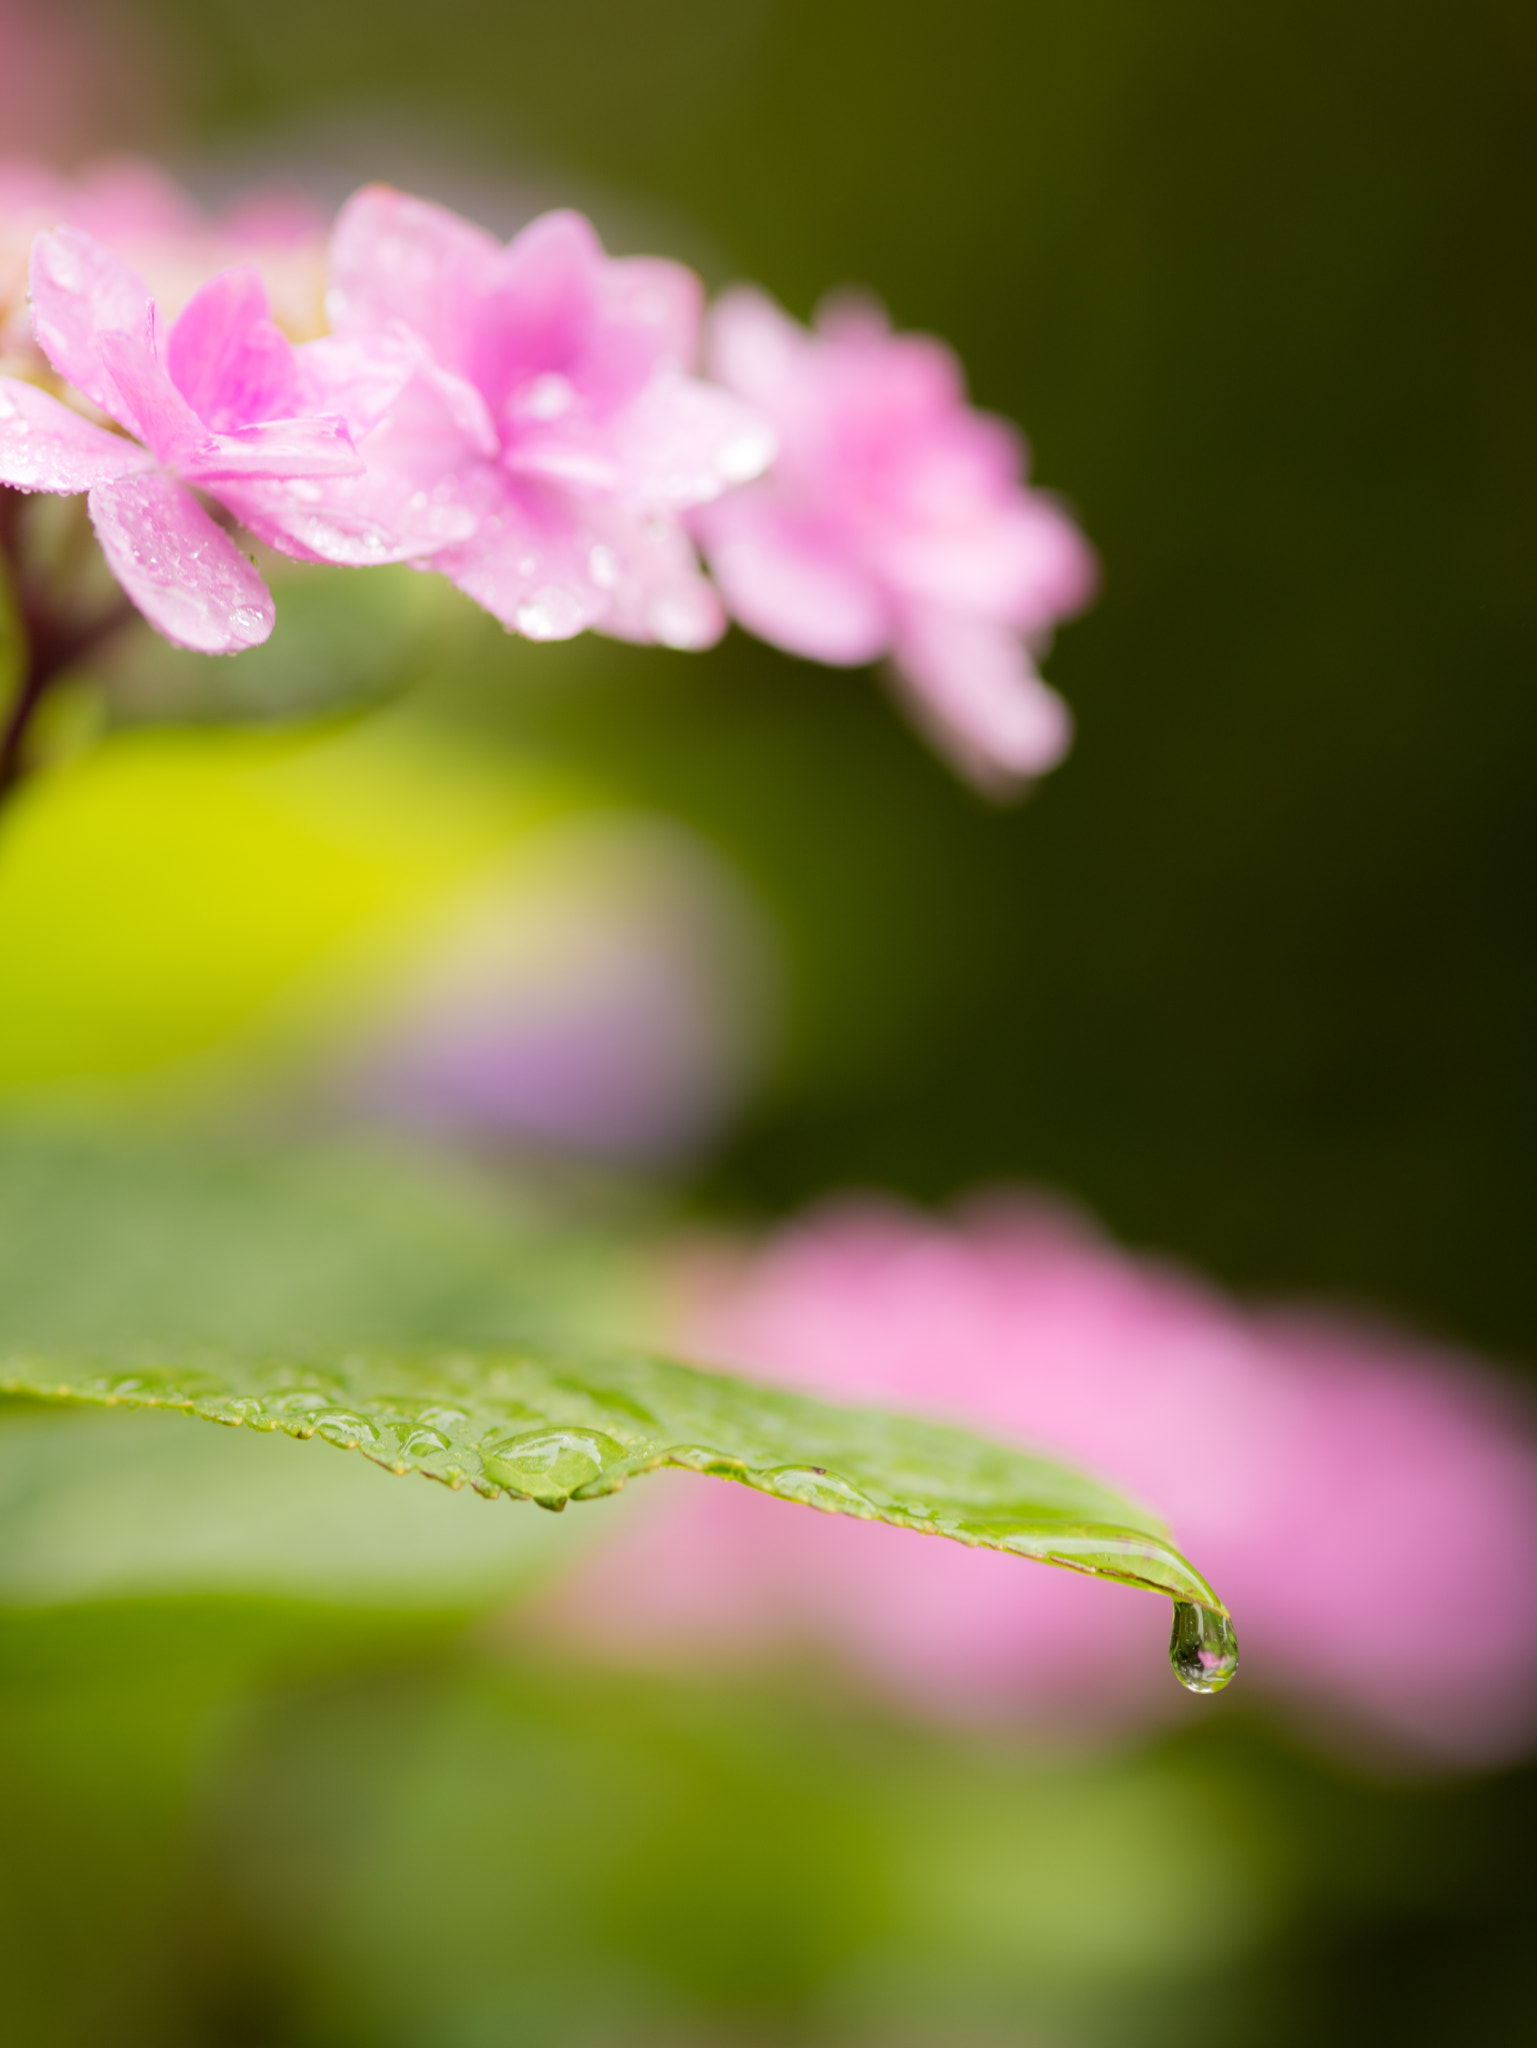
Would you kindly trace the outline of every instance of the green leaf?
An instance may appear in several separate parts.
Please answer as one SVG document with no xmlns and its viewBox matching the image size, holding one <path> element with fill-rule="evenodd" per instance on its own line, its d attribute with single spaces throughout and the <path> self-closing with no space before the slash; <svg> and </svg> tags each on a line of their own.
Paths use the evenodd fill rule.
<svg viewBox="0 0 1537 2048">
<path fill-rule="evenodd" d="M 468 1613 L 526 1596 L 614 1533 L 611 1517 L 472 1512 L 438 1486 L 388 1487 L 363 1460 L 332 1458 L 320 1444 L 270 1443 L 246 1430 L 192 1429 L 174 1412 L 114 1413 L 72 1405 L 9 1403 L 0 1398 L 0 1605 L 12 1619 L 17 1609 L 151 1596 L 242 1595 L 401 1611 Z"/>
<path fill-rule="evenodd" d="M 1070 1466 L 932 1420 L 834 1404 L 644 1355 L 559 1357 L 513 1345 L 361 1351 L 326 1361 L 220 1349 L 154 1350 L 128 1356 L 25 1354 L 0 1358 L 0 1391 L 49 1401 L 176 1410 L 204 1420 L 303 1438 L 319 1436 L 399 1474 L 416 1471 L 456 1489 L 529 1500 L 549 1509 L 614 1493 L 636 1476 L 668 1465 L 735 1481 L 780 1499 L 1006 1552 L 1171 1595 L 1177 1603 L 1225 1617 L 1223 1604 L 1145 1508 Z"/>
</svg>

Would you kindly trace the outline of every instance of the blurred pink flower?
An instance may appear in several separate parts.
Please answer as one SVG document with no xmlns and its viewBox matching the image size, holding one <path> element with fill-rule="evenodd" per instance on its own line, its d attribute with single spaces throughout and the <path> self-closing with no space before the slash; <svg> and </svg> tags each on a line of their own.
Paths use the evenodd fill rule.
<svg viewBox="0 0 1537 2048">
<path fill-rule="evenodd" d="M 288 489 L 318 490 L 319 480 L 361 472 L 355 445 L 412 374 L 416 356 L 397 344 L 368 352 L 353 344 L 321 340 L 296 349 L 272 322 L 266 292 L 254 270 L 230 269 L 204 284 L 161 338 L 154 301 L 137 275 L 91 234 L 69 227 L 37 238 L 31 268 L 32 317 L 37 341 L 58 376 L 134 439 L 98 426 L 30 381 L 0 377 L 0 482 L 20 491 L 87 494 L 91 518 L 109 567 L 142 614 L 168 639 L 206 653 L 235 652 L 266 640 L 273 626 L 272 600 L 257 570 L 186 487 L 193 484 L 241 515 L 274 479 Z"/>
<path fill-rule="evenodd" d="M 875 1204 L 831 1208 L 749 1252 L 724 1250 L 686 1262 L 673 1340 L 687 1352 L 838 1398 L 929 1411 L 1046 1448 L 1097 1471 L 1156 1506 L 1234 1612 L 1243 1654 L 1240 1685 L 1413 1753 L 1476 1762 L 1520 1749 L 1537 1724 L 1537 1449 L 1511 1393 L 1470 1361 L 1390 1331 L 1307 1311 L 1250 1314 L 1177 1269 L 1125 1255 L 1059 1210 L 1017 1199 L 982 1205 L 951 1227 Z M 623 1543 L 598 1554 L 558 1598 L 557 1626 L 620 1653 L 765 1652 L 798 1642 L 822 1645 L 920 1709 L 952 1717 L 1039 1720 L 1070 1728 L 1166 1721 L 1187 1709 L 1164 1664 L 1169 1608 L 1145 1594 L 886 1528 L 784 1507 L 743 1489 L 679 1478 Z"/>
<path fill-rule="evenodd" d="M 755 288 L 738 288 L 720 300 L 711 315 L 708 358 L 711 375 L 766 416 L 779 437 L 779 455 L 769 475 L 696 513 L 693 523 L 732 615 L 767 641 L 820 662 L 855 665 L 889 654 L 914 714 L 942 750 L 983 787 L 1002 788 L 1052 767 L 1071 744 L 1071 720 L 1063 701 L 1039 679 L 1032 658 L 1055 622 L 1088 602 L 1096 575 L 1093 553 L 1053 500 L 1024 486 L 1021 439 L 1008 423 L 967 407 L 961 370 L 950 350 L 928 336 L 893 335 L 882 309 L 867 300 L 833 301 L 808 333 Z"/>
<path fill-rule="evenodd" d="M 333 236 L 330 309 L 335 330 L 342 336 L 410 333 L 429 350 L 435 391 L 453 413 L 454 433 L 415 443 L 416 478 L 475 516 L 474 536 L 439 553 L 433 564 L 509 627 L 535 639 L 564 638 L 592 626 L 629 638 L 689 648 L 710 644 L 724 627 L 718 599 L 701 574 L 680 514 L 761 470 L 772 455 L 772 437 L 749 407 L 689 375 L 698 350 L 701 290 L 691 271 L 663 259 L 609 259 L 586 220 L 570 211 L 544 215 L 505 246 L 443 208 L 373 186 L 345 206 Z"/>
<path fill-rule="evenodd" d="M 255 191 L 220 216 L 208 217 L 160 167 L 135 157 L 104 160 L 68 177 L 27 159 L 0 160 L 0 357 L 14 357 L 17 370 L 32 368 L 21 358 L 34 351 L 25 300 L 30 253 L 38 233 L 67 226 L 89 232 L 142 276 L 163 316 L 177 314 L 204 283 L 224 269 L 244 265 L 257 269 L 268 292 L 275 321 L 294 340 L 310 339 L 323 331 L 325 220 L 307 200 L 283 191 Z"/>
<path fill-rule="evenodd" d="M 333 1097 L 372 1118 L 492 1147 L 502 1146 L 640 1165 L 659 1165 L 691 1154 L 718 1131 L 758 1063 L 774 993 L 772 951 L 753 901 L 705 846 L 655 820 L 602 817 L 564 823 L 532 838 L 437 923 L 429 941 L 410 955 L 395 986 L 371 987 L 366 1016 L 349 1027 L 336 1064 Z"/>
</svg>

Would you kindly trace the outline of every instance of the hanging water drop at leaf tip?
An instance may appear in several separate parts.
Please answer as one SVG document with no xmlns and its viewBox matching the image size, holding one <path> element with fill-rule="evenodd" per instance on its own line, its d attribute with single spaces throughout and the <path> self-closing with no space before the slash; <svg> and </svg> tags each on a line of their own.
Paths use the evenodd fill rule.
<svg viewBox="0 0 1537 2048">
<path fill-rule="evenodd" d="M 1176 1677 L 1187 1690 L 1200 1694 L 1211 1694 L 1222 1690 L 1236 1674 L 1239 1659 L 1236 1634 L 1229 1616 L 1191 1602 L 1174 1601 L 1169 1655 Z"/>
</svg>

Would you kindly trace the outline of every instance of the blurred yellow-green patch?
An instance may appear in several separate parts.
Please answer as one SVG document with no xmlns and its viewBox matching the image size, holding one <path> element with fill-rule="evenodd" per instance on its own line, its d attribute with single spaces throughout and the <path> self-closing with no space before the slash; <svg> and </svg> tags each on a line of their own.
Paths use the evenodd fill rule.
<svg viewBox="0 0 1537 2048">
<path fill-rule="evenodd" d="M 452 895 L 576 802 L 572 781 L 502 755 L 478 755 L 399 713 L 299 730 L 145 729 L 118 734 L 25 791 L 0 839 L 0 1091 L 155 1076 L 228 1045 L 281 1029 L 299 1007 L 339 996 L 410 948 Z"/>
</svg>

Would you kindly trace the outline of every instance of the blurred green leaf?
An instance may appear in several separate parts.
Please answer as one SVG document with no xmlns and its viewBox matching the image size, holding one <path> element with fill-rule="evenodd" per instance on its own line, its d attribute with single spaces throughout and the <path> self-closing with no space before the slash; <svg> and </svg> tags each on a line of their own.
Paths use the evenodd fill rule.
<svg viewBox="0 0 1537 2048">
<path fill-rule="evenodd" d="M 1168 1543 L 1161 1526 L 1144 1508 L 1084 1474 L 1047 1458 L 929 1420 L 831 1404 L 670 1361 L 637 1355 L 565 1357 L 512 1345 L 359 1351 L 321 1361 L 208 1348 L 86 1356 L 13 1354 L 0 1360 L 0 1392 L 64 1402 L 177 1410 L 204 1420 L 303 1438 L 319 1435 L 400 1475 L 414 1471 L 491 1497 L 502 1493 L 552 1509 L 618 1492 L 630 1478 L 668 1465 L 733 1480 L 781 1499 L 1084 1571 L 1224 1613 L 1209 1585 Z"/>
<path fill-rule="evenodd" d="M 281 1058 L 395 973 L 461 893 L 517 858 L 520 848 L 579 801 L 577 778 L 427 731 L 400 709 L 364 720 L 252 730 L 209 728 L 127 730 L 31 783 L 13 806 L 0 852 L 0 953 L 12 966 L 0 1011 L 0 1093 L 157 1081 L 230 1053 Z"/>
<path fill-rule="evenodd" d="M 277 600 L 277 625 L 267 643 L 218 662 L 172 645 L 149 630 L 122 636 L 109 651 L 106 673 L 115 724 L 269 722 L 385 701 L 482 629 L 482 618 L 446 580 L 418 575 L 404 567 L 343 571 L 263 552 L 259 562 Z"/>
<path fill-rule="evenodd" d="M 579 1527 L 542 1516 L 466 1512 L 439 1488 L 379 1486 L 362 1461 L 329 1459 L 293 1443 L 276 1456 L 243 1431 L 197 1433 L 165 1414 L 109 1415 L 0 1401 L 0 1606 L 8 1609 L 86 1600 L 215 1592 L 450 1613 L 474 1611 L 527 1593 L 612 1530 L 605 1516 L 581 1517 Z"/>
<path fill-rule="evenodd" d="M 549 1189 L 403 1146 L 368 1140 L 241 1140 L 90 1124 L 80 1119 L 0 1121 L 0 1311 L 7 1348 L 52 1353 L 92 1351 L 141 1337 L 263 1351 L 306 1351 L 366 1341 L 408 1346 L 444 1330 L 489 1341 L 535 1333 L 565 1342 L 602 1342 L 611 1327 L 634 1327 L 636 1281 L 627 1275 L 615 1224 L 587 1202 L 581 1230 L 574 1230 Z"/>
<path fill-rule="evenodd" d="M 10 1395 L 69 1405 L 156 1408 L 356 1448 L 385 1468 L 553 1506 L 615 1492 L 633 1475 L 669 1465 L 730 1478 L 781 1498 L 1062 1564 L 1222 1610 L 1210 1588 L 1172 1548 L 1155 1516 L 1100 1483 L 1044 1458 L 932 1422 L 843 1408 L 659 1359 L 611 1354 L 612 1332 L 645 1320 L 643 1263 L 616 1233 L 575 1232 L 498 1187 L 403 1153 L 346 1145 L 270 1148 L 20 1123 L 0 1128 L 0 1384 Z M 12 1597 L 44 1597 L 48 1583 L 95 1591 L 114 1583 L 110 1558 L 83 1533 L 74 1549 L 59 1535 L 65 1493 L 101 1504 L 130 1484 L 149 1497 L 195 1491 L 209 1513 L 184 1519 L 194 1541 L 178 1570 L 170 1534 L 138 1510 L 124 1520 L 140 1550 L 120 1561 L 123 1586 L 294 1585 L 277 1539 L 240 1529 L 230 1504 L 259 1486 L 251 1447 L 214 1439 L 205 1453 L 229 1484 L 193 1477 L 194 1441 L 135 1428 L 114 1439 L 106 1418 L 75 1435 L 59 1419 L 58 1435 L 35 1439 L 42 1465 L 25 1481 L 25 1454 L 0 1448 L 0 1541 L 23 1555 Z M 323 1518 L 324 1470 L 304 1460 L 305 1514 Z M 198 1550 L 242 1563 L 199 1574 Z M 331 1477 L 368 1513 L 349 1474 Z M 286 1460 L 272 1487 L 302 1483 Z"/>
</svg>

